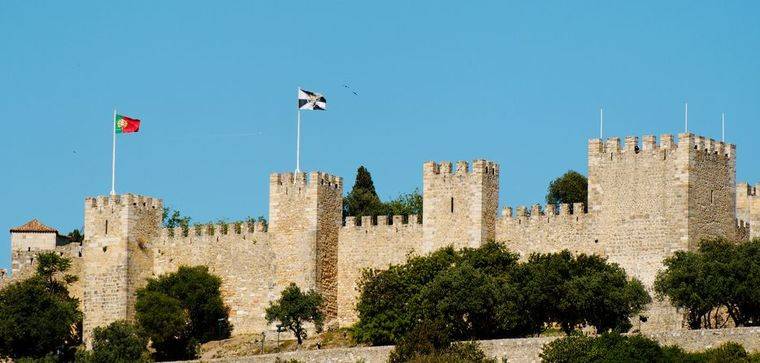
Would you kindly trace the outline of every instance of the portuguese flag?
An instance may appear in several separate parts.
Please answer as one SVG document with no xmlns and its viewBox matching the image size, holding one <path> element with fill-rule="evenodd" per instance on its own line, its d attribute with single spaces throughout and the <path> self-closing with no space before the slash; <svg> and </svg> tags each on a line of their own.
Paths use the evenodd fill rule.
<svg viewBox="0 0 760 363">
<path fill-rule="evenodd" d="M 140 131 L 139 130 L 141 120 L 132 118 L 122 115 L 117 114 L 115 117 L 115 133 L 119 134 L 124 133 L 132 133 Z"/>
</svg>

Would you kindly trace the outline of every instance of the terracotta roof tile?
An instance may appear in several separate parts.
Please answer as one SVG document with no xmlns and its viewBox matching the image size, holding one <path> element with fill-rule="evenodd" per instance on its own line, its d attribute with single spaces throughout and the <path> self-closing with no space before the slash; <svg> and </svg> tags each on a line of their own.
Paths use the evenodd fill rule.
<svg viewBox="0 0 760 363">
<path fill-rule="evenodd" d="M 16 232 L 40 232 L 59 233 L 56 229 L 50 227 L 43 224 L 37 219 L 34 219 L 20 226 L 9 229 L 11 233 Z"/>
</svg>

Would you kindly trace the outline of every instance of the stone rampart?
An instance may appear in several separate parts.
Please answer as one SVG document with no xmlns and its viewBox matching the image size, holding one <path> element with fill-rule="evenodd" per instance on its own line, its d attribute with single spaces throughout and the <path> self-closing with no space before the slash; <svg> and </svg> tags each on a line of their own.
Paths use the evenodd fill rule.
<svg viewBox="0 0 760 363">
<path fill-rule="evenodd" d="M 156 276 L 176 271 L 182 265 L 192 266 L 201 265 L 208 266 L 210 272 L 220 277 L 222 281 L 221 291 L 224 301 L 230 308 L 230 321 L 233 325 L 236 334 L 259 333 L 269 329 L 264 319 L 264 311 L 270 302 L 278 297 L 273 293 L 274 281 L 274 257 L 264 224 L 258 223 L 252 225 L 231 223 L 231 224 L 204 225 L 199 228 L 193 226 L 188 229 L 186 237 L 182 228 L 162 229 L 160 237 L 151 244 L 155 255 L 154 272 Z"/>
<path fill-rule="evenodd" d="M 536 204 L 529 209 L 523 206 L 517 207 L 515 211 L 510 207 L 504 209 L 501 217 L 496 220 L 496 240 L 504 243 L 513 251 L 518 253 L 525 259 L 532 253 L 547 253 L 556 252 L 567 249 L 574 253 L 601 253 L 602 249 L 597 241 L 590 237 L 590 226 L 593 222 L 590 215 L 585 212 L 582 202 L 574 205 L 561 204 L 559 210 L 553 205 L 548 205 L 542 210 L 540 206 Z"/>
<path fill-rule="evenodd" d="M 344 225 L 340 230 L 338 244 L 338 312 L 339 323 L 343 326 L 347 326 L 356 321 L 357 316 L 354 307 L 358 296 L 357 283 L 364 269 L 385 269 L 391 264 L 399 264 L 404 262 L 408 256 L 419 252 L 422 245 L 422 226 L 416 215 L 410 215 L 405 222 L 404 216 L 377 216 L 377 224 L 373 224 L 372 217 L 362 217 L 360 226 L 358 220 L 354 217 L 347 217 Z"/>
</svg>

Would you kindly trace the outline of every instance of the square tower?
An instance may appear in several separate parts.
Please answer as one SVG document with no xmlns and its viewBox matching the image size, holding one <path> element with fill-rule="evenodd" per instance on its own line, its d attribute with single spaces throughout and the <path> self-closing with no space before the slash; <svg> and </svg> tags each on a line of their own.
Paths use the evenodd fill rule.
<svg viewBox="0 0 760 363">
<path fill-rule="evenodd" d="M 271 244 L 275 257 L 275 290 L 277 294 L 293 281 L 303 290 L 314 289 L 322 294 L 325 299 L 325 311 L 328 319 L 335 317 L 337 312 L 337 252 L 338 236 L 342 221 L 342 199 L 343 183 L 342 178 L 319 172 L 312 172 L 307 180 L 306 173 L 275 173 L 270 175 L 269 231 Z M 271 296 L 276 299 L 280 296 Z"/>
<path fill-rule="evenodd" d="M 85 223 L 85 239 L 83 243 L 83 311 L 84 315 L 83 326 L 85 342 L 90 345 L 91 334 L 94 327 L 103 326 L 120 319 L 133 320 L 135 313 L 136 290 L 143 286 L 148 278 L 153 275 L 153 256 L 149 246 L 150 241 L 158 235 L 163 211 L 162 201 L 156 198 L 127 194 L 123 195 L 91 197 L 85 199 L 84 207 Z"/>
<path fill-rule="evenodd" d="M 458 161 L 456 170 L 452 172 L 452 164 L 448 162 L 425 162 L 423 169 L 423 245 L 422 252 L 429 252 L 450 245 L 456 248 L 469 247 L 479 247 L 482 243 L 495 239 L 495 224 L 498 206 L 498 190 L 499 168 L 498 164 L 484 160 L 475 160 L 470 171 L 467 161 Z"/>
<path fill-rule="evenodd" d="M 736 202 L 736 215 L 737 219 L 746 223 L 749 223 L 749 232 L 748 237 L 751 239 L 760 238 L 760 193 L 760 182 L 754 186 L 752 186 L 747 183 L 741 183 L 737 185 Z"/>
</svg>

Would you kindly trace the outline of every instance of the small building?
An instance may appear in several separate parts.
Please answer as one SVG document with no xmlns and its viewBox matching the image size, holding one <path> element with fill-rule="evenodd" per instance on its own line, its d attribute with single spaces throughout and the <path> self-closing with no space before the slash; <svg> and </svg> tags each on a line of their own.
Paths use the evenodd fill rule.
<svg viewBox="0 0 760 363">
<path fill-rule="evenodd" d="M 31 251 L 54 250 L 56 246 L 68 243 L 68 238 L 60 235 L 56 229 L 45 225 L 35 218 L 20 226 L 10 229 L 12 250 L 17 251 Z"/>
</svg>

